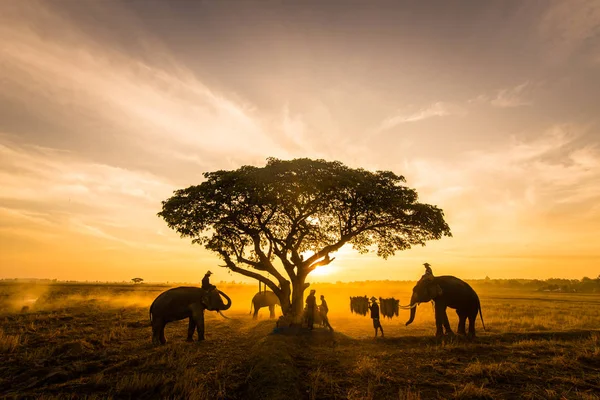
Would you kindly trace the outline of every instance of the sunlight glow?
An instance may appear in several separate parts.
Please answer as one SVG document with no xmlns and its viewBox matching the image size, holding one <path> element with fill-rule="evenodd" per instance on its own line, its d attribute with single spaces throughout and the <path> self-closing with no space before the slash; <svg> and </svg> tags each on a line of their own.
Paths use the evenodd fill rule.
<svg viewBox="0 0 600 400">
<path fill-rule="evenodd" d="M 335 273 L 338 269 L 337 267 L 330 265 L 325 265 L 327 266 L 323 266 L 316 268 L 312 273 L 311 271 L 310 276 L 327 276 Z"/>
</svg>

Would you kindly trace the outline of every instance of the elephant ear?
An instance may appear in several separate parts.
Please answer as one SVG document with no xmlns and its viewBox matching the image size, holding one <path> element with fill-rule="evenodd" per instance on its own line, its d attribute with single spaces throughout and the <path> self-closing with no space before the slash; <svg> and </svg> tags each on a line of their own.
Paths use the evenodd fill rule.
<svg viewBox="0 0 600 400">
<path fill-rule="evenodd" d="M 439 296 L 443 294 L 443 290 L 441 288 L 438 284 L 433 283 L 428 287 L 429 295 L 430 295 L 432 299 L 435 299 Z"/>
<path fill-rule="evenodd" d="M 209 309 L 211 305 L 212 301 L 211 295 L 213 295 L 212 293 L 208 291 L 204 291 L 204 293 L 202 297 L 202 303 L 206 309 Z"/>
</svg>

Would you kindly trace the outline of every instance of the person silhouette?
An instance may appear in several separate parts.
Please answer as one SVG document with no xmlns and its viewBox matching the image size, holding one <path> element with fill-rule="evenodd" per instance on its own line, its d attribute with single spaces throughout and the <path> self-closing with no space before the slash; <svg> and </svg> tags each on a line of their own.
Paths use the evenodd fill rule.
<svg viewBox="0 0 600 400">
<path fill-rule="evenodd" d="M 425 262 L 423 265 L 425 266 L 425 270 L 426 270 L 425 274 L 428 275 L 434 276 L 433 275 L 432 270 L 429 263 Z"/>
<path fill-rule="evenodd" d="M 333 332 L 333 329 L 328 320 L 328 316 L 327 316 L 329 309 L 324 295 L 321 295 L 320 298 L 321 299 L 321 303 L 319 306 L 319 311 L 321 318 L 323 324 L 327 327 Z"/>
<path fill-rule="evenodd" d="M 309 296 L 307 296 L 306 301 L 307 319 L 308 327 L 311 331 L 313 329 L 315 312 L 316 306 L 315 289 L 311 290 Z"/>
<path fill-rule="evenodd" d="M 216 286 L 211 284 L 210 281 L 210 275 L 212 275 L 212 272 L 209 270 L 204 276 L 202 280 L 202 289 L 204 289 L 208 291 L 216 288 Z"/>
<path fill-rule="evenodd" d="M 381 336 L 384 337 L 384 332 L 382 327 L 380 323 L 380 314 L 379 305 L 377 304 L 377 300 L 374 296 L 370 299 L 372 303 L 369 307 L 369 308 L 371 312 L 371 319 L 373 319 L 373 326 L 375 330 L 375 337 L 377 337 L 377 329 L 381 330 Z"/>
</svg>

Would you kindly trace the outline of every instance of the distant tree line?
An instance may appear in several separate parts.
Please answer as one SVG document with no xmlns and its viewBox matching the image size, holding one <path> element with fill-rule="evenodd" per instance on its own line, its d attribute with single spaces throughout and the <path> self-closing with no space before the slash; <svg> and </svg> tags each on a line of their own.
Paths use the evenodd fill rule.
<svg viewBox="0 0 600 400">
<path fill-rule="evenodd" d="M 584 277 L 580 280 L 576 279 L 566 279 L 552 278 L 544 280 L 532 279 L 534 280 L 520 279 L 489 279 L 488 277 L 483 281 L 472 281 L 475 283 L 486 286 L 528 290 L 544 292 L 588 293 L 600 293 L 600 274 L 597 278 Z"/>
</svg>

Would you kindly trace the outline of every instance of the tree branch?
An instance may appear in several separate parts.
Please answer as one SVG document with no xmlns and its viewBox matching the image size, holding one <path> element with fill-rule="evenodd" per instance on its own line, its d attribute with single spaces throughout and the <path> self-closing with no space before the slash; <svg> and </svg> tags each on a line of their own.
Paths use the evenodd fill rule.
<svg viewBox="0 0 600 400">
<path fill-rule="evenodd" d="M 260 236 L 258 234 L 251 236 L 254 243 L 254 251 L 258 256 L 265 271 L 268 272 L 277 278 L 279 282 L 287 281 L 286 280 L 273 265 L 268 257 L 264 253 L 260 245 Z"/>
<path fill-rule="evenodd" d="M 351 239 L 354 235 L 350 237 L 343 236 L 341 240 L 336 243 L 332 245 L 326 246 L 321 250 L 314 254 L 307 260 L 303 264 L 303 266 L 310 266 L 318 260 L 329 255 L 330 252 L 334 252 L 338 250 Z"/>
<path fill-rule="evenodd" d="M 329 254 L 327 254 L 323 260 L 314 263 L 306 268 L 306 272 L 307 274 L 315 270 L 316 268 L 330 264 L 334 259 L 335 261 L 335 257 L 331 258 L 330 259 Z"/>
<path fill-rule="evenodd" d="M 218 251 L 223 258 L 226 263 L 224 267 L 248 277 L 252 278 L 264 283 L 267 286 L 277 295 L 280 296 L 281 294 L 281 290 L 278 285 L 273 282 L 269 279 L 260 274 L 238 267 L 231 259 L 229 255 L 223 251 Z"/>
</svg>

